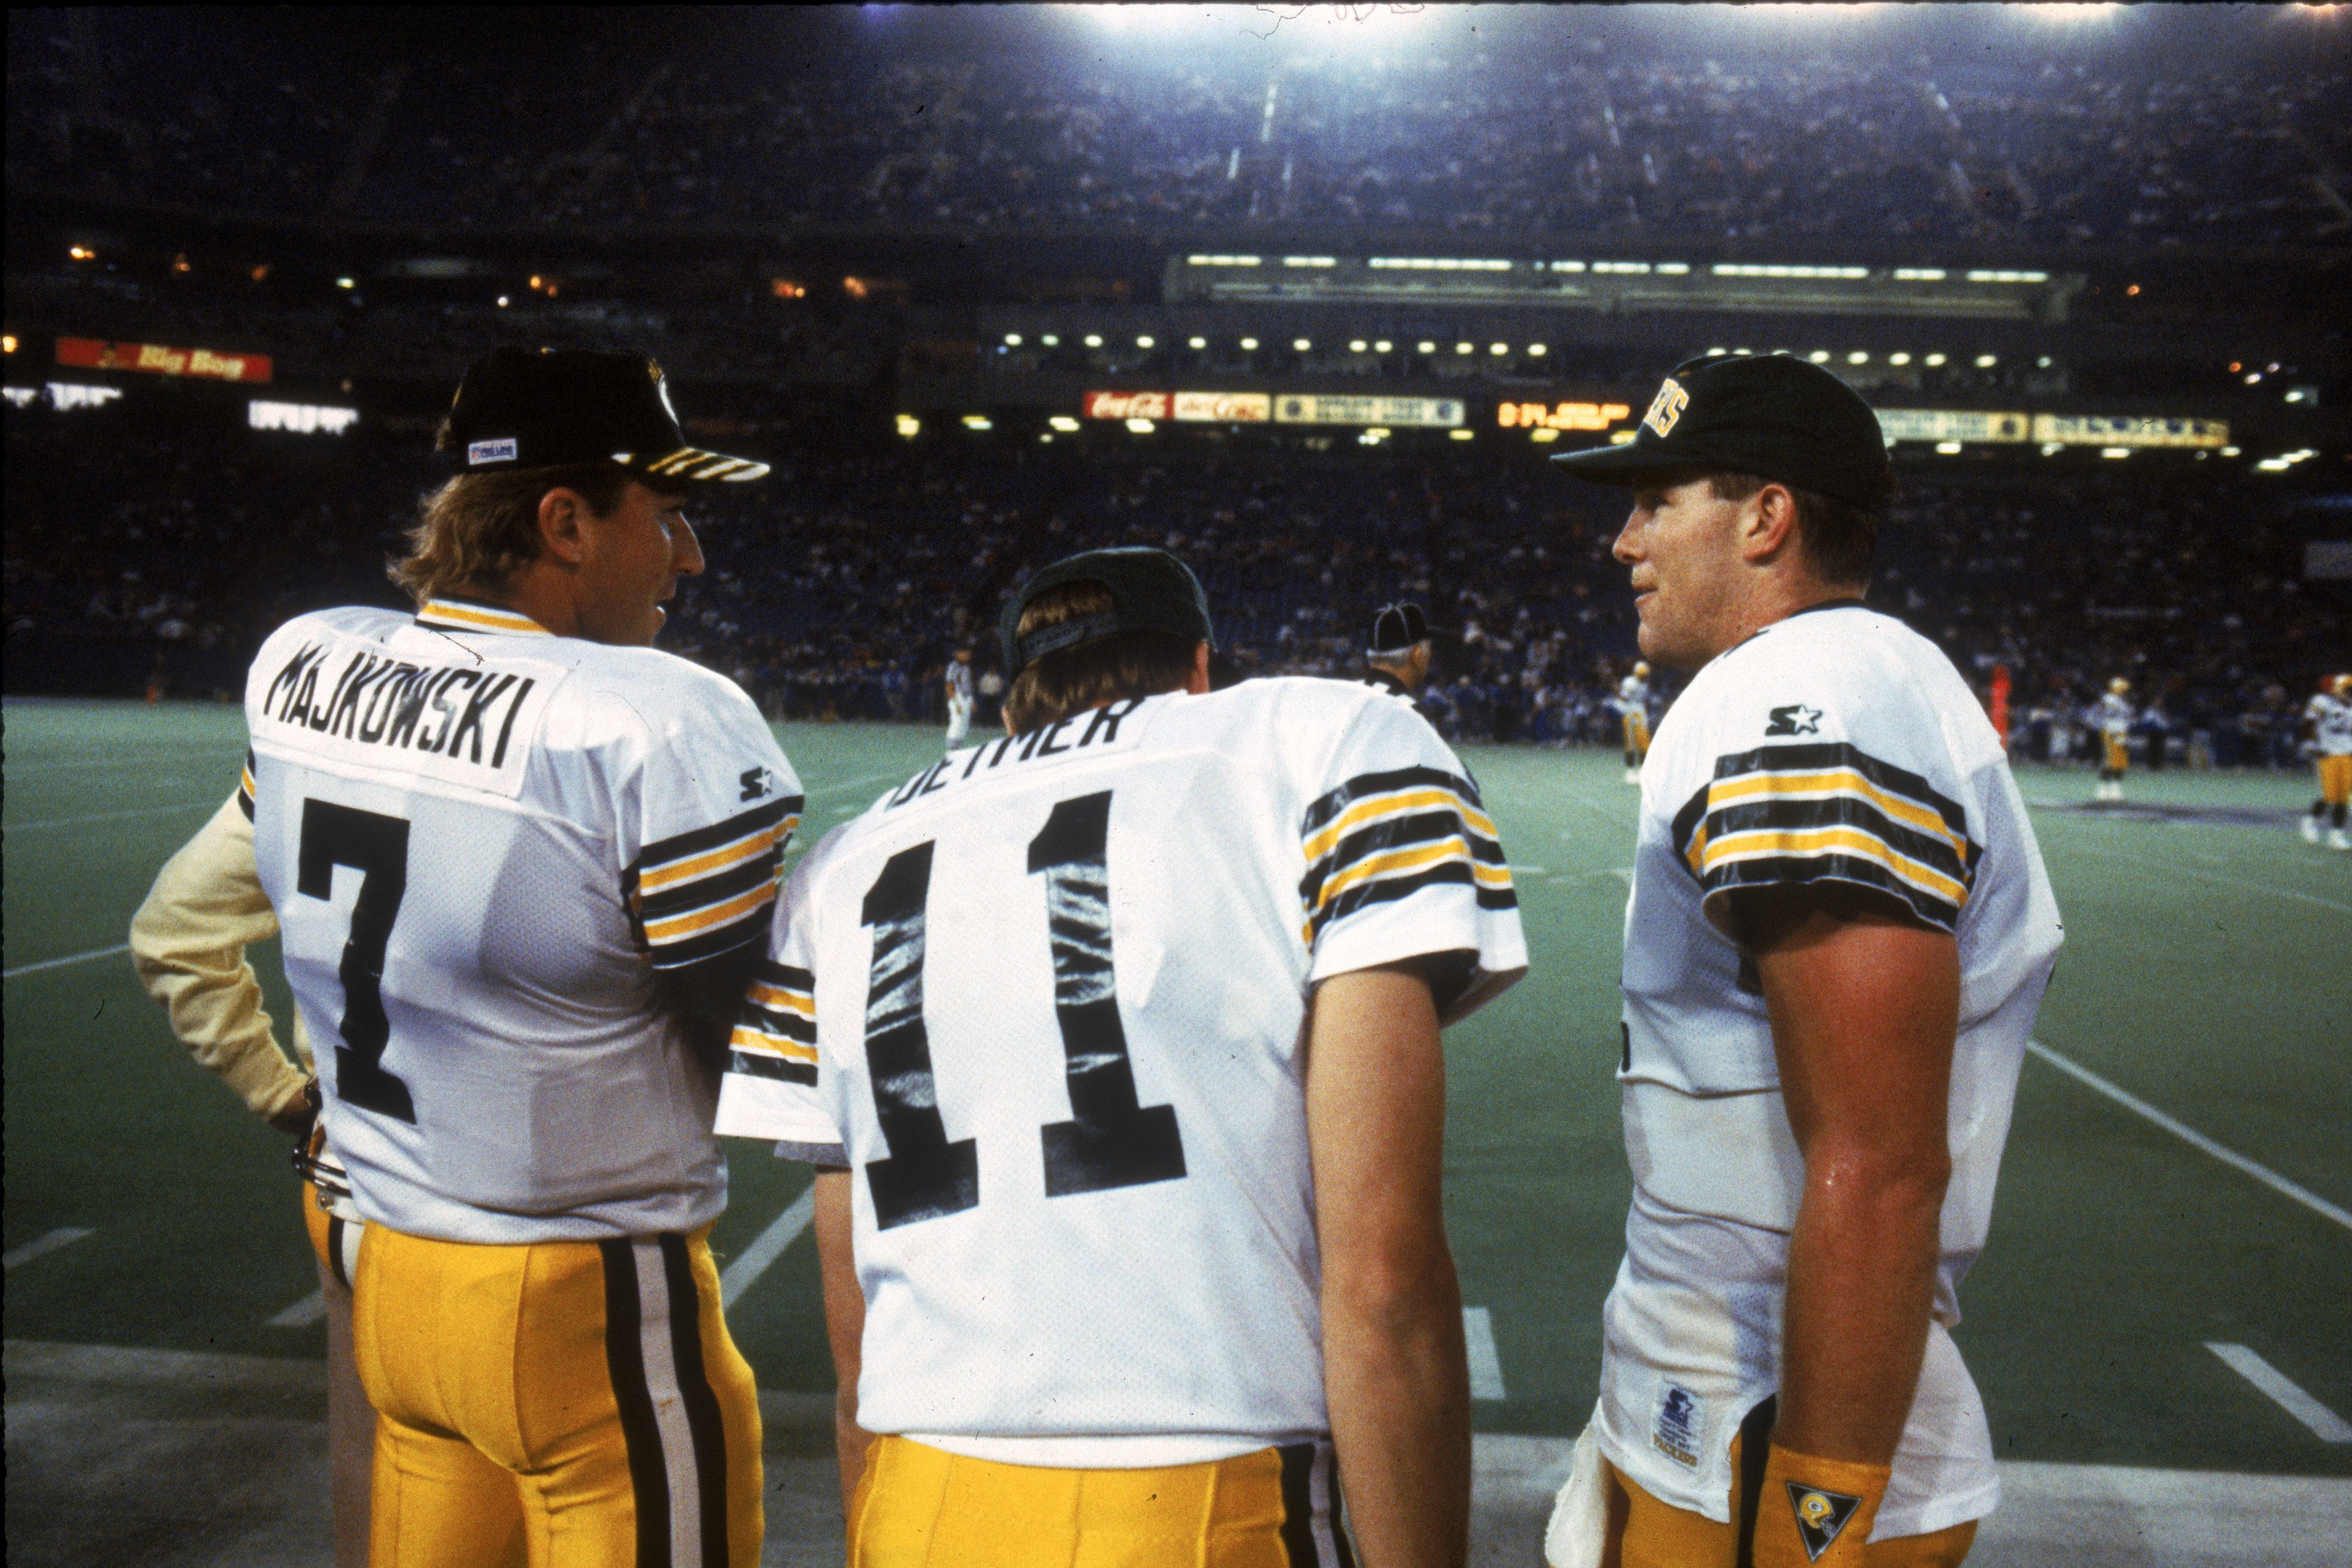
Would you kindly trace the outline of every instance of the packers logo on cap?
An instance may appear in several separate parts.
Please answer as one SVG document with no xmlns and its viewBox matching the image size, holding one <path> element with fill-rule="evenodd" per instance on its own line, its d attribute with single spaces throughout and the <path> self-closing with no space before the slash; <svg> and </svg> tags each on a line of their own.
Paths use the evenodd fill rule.
<svg viewBox="0 0 2352 1568">
<path fill-rule="evenodd" d="M 1652 428 L 1661 439 L 1669 436 L 1690 400 L 1687 392 L 1674 378 L 1665 379 L 1641 423 Z"/>
</svg>

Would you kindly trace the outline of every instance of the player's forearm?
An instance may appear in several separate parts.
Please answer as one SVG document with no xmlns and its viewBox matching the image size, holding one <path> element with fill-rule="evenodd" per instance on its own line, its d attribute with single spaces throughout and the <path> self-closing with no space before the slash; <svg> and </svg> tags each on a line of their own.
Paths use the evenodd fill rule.
<svg viewBox="0 0 2352 1568">
<path fill-rule="evenodd" d="M 1352 1531 L 1366 1568 L 1433 1568 L 1462 1563 L 1466 1556 L 1470 1476 L 1469 1403 L 1458 1286 L 1450 1256 L 1441 1254 L 1410 1278 L 1372 1289 L 1326 1280 L 1323 1318 L 1327 1398 Z"/>
<path fill-rule="evenodd" d="M 1875 1152 L 1820 1151 L 1809 1161 L 1807 1183 L 1790 1247 L 1777 1442 L 1798 1452 L 1866 1464 L 1890 1463 L 1913 1401 L 1928 1329 L 1939 1247 L 1939 1220 L 1949 1163 L 1939 1143 L 1908 1158 Z"/>
</svg>

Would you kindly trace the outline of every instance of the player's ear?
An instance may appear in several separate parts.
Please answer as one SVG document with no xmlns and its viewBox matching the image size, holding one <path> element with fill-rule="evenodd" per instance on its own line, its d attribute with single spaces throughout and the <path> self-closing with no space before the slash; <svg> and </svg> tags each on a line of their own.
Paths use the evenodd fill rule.
<svg viewBox="0 0 2352 1568">
<path fill-rule="evenodd" d="M 1192 671 L 1183 690 L 1192 695 L 1205 695 L 1212 691 L 1210 666 L 1211 654 L 1208 643 L 1202 642 L 1196 644 Z"/>
<path fill-rule="evenodd" d="M 584 497 L 568 487 L 557 486 L 547 490 L 541 497 L 538 509 L 538 525 L 544 551 L 568 565 L 579 565 L 588 551 L 583 525 L 593 514 Z"/>
<path fill-rule="evenodd" d="M 1743 504 L 1737 533 L 1743 559 L 1761 564 L 1789 555 L 1798 549 L 1801 543 L 1796 498 L 1785 485 L 1768 482 Z"/>
</svg>

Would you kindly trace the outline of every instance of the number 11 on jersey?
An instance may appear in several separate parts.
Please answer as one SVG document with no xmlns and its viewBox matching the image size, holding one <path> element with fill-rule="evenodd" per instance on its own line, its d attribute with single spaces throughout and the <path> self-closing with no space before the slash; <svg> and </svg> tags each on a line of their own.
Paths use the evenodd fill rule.
<svg viewBox="0 0 2352 1568">
<path fill-rule="evenodd" d="M 1072 1117 L 1041 1127 L 1046 1196 L 1055 1197 L 1181 1178 L 1187 1174 L 1174 1106 L 1140 1106 L 1117 998 L 1107 868 L 1109 791 L 1058 802 L 1027 848 L 1027 872 L 1044 877 L 1057 1026 L 1063 1041 Z M 865 897 L 861 920 L 874 932 L 866 1019 L 867 1066 L 878 1122 L 889 1155 L 866 1165 L 878 1228 L 888 1228 L 970 1209 L 979 1202 L 976 1140 L 945 1138 L 922 1004 L 925 915 L 934 843 L 926 841 L 891 857 Z"/>
</svg>

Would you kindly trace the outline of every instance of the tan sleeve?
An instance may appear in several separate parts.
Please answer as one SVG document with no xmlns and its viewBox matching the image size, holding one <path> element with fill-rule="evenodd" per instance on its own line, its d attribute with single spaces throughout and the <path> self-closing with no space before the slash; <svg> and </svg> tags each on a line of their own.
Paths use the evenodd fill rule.
<svg viewBox="0 0 2352 1568">
<path fill-rule="evenodd" d="M 131 923 L 129 946 L 143 988 L 166 1009 L 174 1033 L 200 1065 L 214 1072 L 257 1114 L 272 1117 L 300 1094 L 307 1073 L 288 1060 L 274 1037 L 260 985 L 244 949 L 277 935 L 278 924 L 259 883 L 251 828 L 234 795 L 165 865 Z M 306 1069 L 310 1058 L 298 1016 L 294 1040 Z"/>
</svg>

